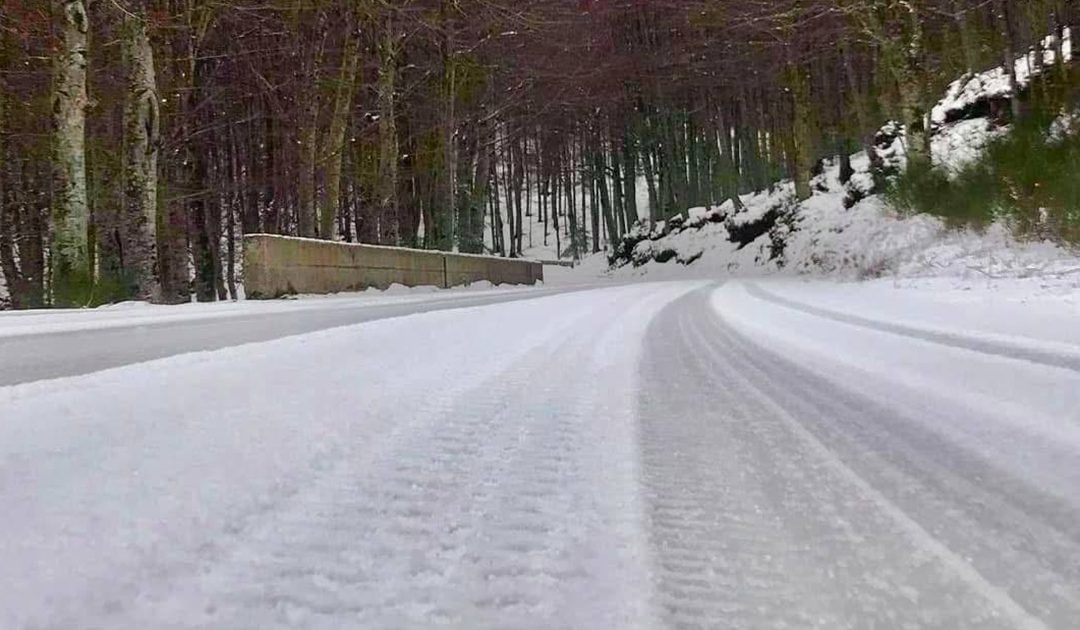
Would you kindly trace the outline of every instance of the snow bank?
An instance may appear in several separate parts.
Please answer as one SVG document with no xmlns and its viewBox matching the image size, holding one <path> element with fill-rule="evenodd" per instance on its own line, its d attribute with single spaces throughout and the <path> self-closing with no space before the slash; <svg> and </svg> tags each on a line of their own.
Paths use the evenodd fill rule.
<svg viewBox="0 0 1080 630">
<path fill-rule="evenodd" d="M 65 309 L 0 312 L 0 338 L 18 336 L 101 329 L 170 322 L 195 321 L 289 312 L 307 309 L 355 309 L 373 306 L 453 299 L 496 291 L 500 294 L 536 291 L 534 287 L 503 286 L 496 288 L 487 283 L 475 283 L 470 286 L 447 290 L 430 287 L 404 287 L 396 285 L 385 291 L 373 290 L 347 294 L 293 296 L 282 300 L 197 303 L 170 306 L 154 305 L 143 302 L 125 302 L 92 309 Z"/>
<path fill-rule="evenodd" d="M 1013 278 L 1035 278 L 1064 287 L 1080 287 L 1080 256 L 1060 246 L 1049 242 L 1020 242 L 1005 227 L 997 224 L 981 232 L 950 229 L 938 218 L 923 215 L 907 217 L 896 212 L 877 194 L 858 201 L 848 209 L 852 191 L 868 187 L 867 158 L 861 154 L 852 160 L 858 174 L 847 186 L 840 184 L 838 164 L 831 164 L 812 182 L 816 192 L 810 200 L 796 205 L 790 182 L 776 187 L 772 192 L 743 196 L 746 212 L 734 214 L 730 202 L 715 209 L 693 209 L 689 225 L 641 242 L 634 248 L 642 264 L 625 261 L 607 274 L 618 279 L 745 276 L 762 274 L 806 275 L 844 279 L 949 277 L 958 280 L 980 281 Z M 780 213 L 782 219 L 745 246 L 733 239 L 732 227 L 759 220 L 773 210 Z M 725 222 L 694 223 L 693 218 L 718 213 L 731 215 Z M 643 252 L 674 251 L 666 263 L 644 257 Z M 590 261 L 587 269 L 595 274 L 598 261 Z M 694 260 L 689 266 L 677 263 L 681 260 Z"/>
<path fill-rule="evenodd" d="M 1004 135 L 1009 131 L 1007 126 L 994 125 L 988 118 L 981 117 L 954 123 L 941 128 L 932 136 L 932 153 L 935 165 L 943 168 L 950 173 L 957 173 L 964 167 L 978 160 L 991 141 Z"/>
<path fill-rule="evenodd" d="M 970 335 L 1018 344 L 1054 347 L 1064 352 L 1080 355 L 1080 328 L 1075 325 L 1080 319 L 1080 292 L 1067 290 L 1051 284 L 1046 286 L 1023 279 L 957 281 L 953 278 L 882 279 L 859 283 L 824 282 L 806 279 L 770 278 L 757 283 L 763 290 L 791 301 L 828 311 L 955 335 Z"/>
</svg>

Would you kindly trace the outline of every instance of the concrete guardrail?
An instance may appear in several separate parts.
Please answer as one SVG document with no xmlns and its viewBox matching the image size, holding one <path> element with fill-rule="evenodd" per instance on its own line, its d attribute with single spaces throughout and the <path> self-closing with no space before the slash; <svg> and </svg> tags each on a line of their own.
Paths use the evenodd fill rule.
<svg viewBox="0 0 1080 630">
<path fill-rule="evenodd" d="M 244 236 L 244 283 L 246 296 L 251 299 L 271 299 L 295 293 L 324 294 L 373 288 L 384 289 L 393 284 L 408 286 L 434 286 L 446 288 L 484 281 L 494 284 L 535 284 L 543 279 L 543 264 L 534 261 L 400 248 L 334 242 L 272 235 L 257 234 Z"/>
<path fill-rule="evenodd" d="M 573 260 L 540 260 L 541 263 L 546 266 L 555 266 L 569 268 L 574 268 L 577 266 L 577 262 Z"/>
</svg>

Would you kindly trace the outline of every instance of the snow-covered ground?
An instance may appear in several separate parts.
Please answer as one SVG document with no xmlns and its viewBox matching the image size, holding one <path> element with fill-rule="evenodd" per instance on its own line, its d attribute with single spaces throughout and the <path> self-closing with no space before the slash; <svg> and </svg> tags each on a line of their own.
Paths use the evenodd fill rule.
<svg viewBox="0 0 1080 630">
<path fill-rule="evenodd" d="M 1075 526 L 1080 507 L 1080 340 L 1060 309 L 1077 308 L 1070 296 L 1056 295 L 1027 310 L 1023 294 L 998 291 L 962 304 L 954 291 L 920 289 L 918 302 L 889 285 L 759 279 L 753 281 L 637 283 L 394 318 L 0 389 L 0 627 L 215 628 L 558 628 L 759 627 L 1064 628 L 1080 614 L 1080 567 L 1060 560 L 1080 555 Z M 185 326 L 224 326 L 220 319 L 186 322 Z"/>
<path fill-rule="evenodd" d="M 879 317 L 877 321 L 811 311 L 761 296 L 792 297 L 788 286 L 732 281 L 716 290 L 689 296 L 654 320 L 643 364 L 646 382 L 661 383 L 647 391 L 641 417 L 646 486 L 653 495 L 651 521 L 660 560 L 661 592 L 670 627 L 959 628 L 1070 628 L 1080 599 L 1080 566 L 1049 565 L 1034 557 L 1071 557 L 1074 553 L 1080 472 L 1080 354 L 1076 349 L 1050 348 L 1013 337 L 1007 345 L 969 329 L 947 336 L 913 327 L 905 310 L 882 314 L 874 292 L 847 294 L 848 302 Z M 809 283 L 797 297 L 808 300 L 834 292 L 835 285 Z M 921 303 L 915 314 L 947 311 L 947 304 Z M 693 302 L 711 305 L 718 317 L 703 317 Z M 1014 331 L 1003 312 L 994 327 Z"/>
<path fill-rule="evenodd" d="M 661 288 L 610 289 L 582 298 L 577 293 L 534 301 L 405 317 L 215 352 L 188 355 L 71 378 L 0 388 L 0 503 L 0 627 L 219 628 L 259 627 L 389 628 L 394 627 L 655 627 L 650 621 L 647 572 L 635 486 L 633 412 L 637 357 L 644 328 L 656 310 L 693 286 L 676 284 Z"/>
<path fill-rule="evenodd" d="M 495 287 L 486 282 L 446 290 L 433 287 L 406 287 L 395 285 L 384 291 L 375 290 L 329 295 L 306 295 L 267 301 L 246 300 L 210 303 L 194 303 L 179 305 L 153 305 L 143 302 L 128 302 L 91 309 L 62 309 L 0 312 L 0 338 L 8 337 L 117 328 L 145 325 L 302 312 L 306 310 L 351 310 L 375 306 L 400 305 L 432 301 L 444 301 L 486 295 L 506 295 L 532 291 L 536 288 L 510 285 Z"/>
<path fill-rule="evenodd" d="M 798 280 L 772 279 L 765 284 L 770 292 L 813 307 L 874 320 L 886 320 L 907 326 L 953 334 L 975 334 L 985 338 L 998 338 L 1006 342 L 1015 338 L 1021 343 L 1053 344 L 1080 352 L 1080 291 L 1064 289 L 1058 285 L 1043 286 L 1039 281 L 1024 279 L 967 282 L 944 278 L 907 280 L 880 280 L 858 283 L 844 283 Z"/>
</svg>

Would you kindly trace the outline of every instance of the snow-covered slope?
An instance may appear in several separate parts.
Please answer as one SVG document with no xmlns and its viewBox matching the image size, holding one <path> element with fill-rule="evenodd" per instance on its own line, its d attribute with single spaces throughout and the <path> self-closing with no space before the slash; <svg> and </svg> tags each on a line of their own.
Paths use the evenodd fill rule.
<svg viewBox="0 0 1080 630">
<path fill-rule="evenodd" d="M 840 180 L 840 164 L 828 161 L 812 183 L 813 197 L 797 203 L 792 182 L 782 182 L 769 191 L 743 196 L 744 209 L 736 209 L 730 201 L 716 208 L 693 208 L 685 222 L 680 218 L 653 227 L 641 226 L 627 236 L 606 261 L 598 257 L 585 261 L 579 275 L 622 278 L 725 277 L 733 275 L 788 274 L 844 279 L 901 278 L 948 278 L 954 285 L 1036 278 L 1038 287 L 1080 287 L 1080 253 L 1056 243 L 1018 240 L 1006 226 L 995 224 L 984 230 L 952 229 L 935 216 L 902 214 L 891 208 L 874 181 L 865 152 L 851 157 L 855 175 L 846 185 Z M 1009 130 L 995 121 L 992 111 L 1011 95 L 1005 70 L 999 68 L 955 80 L 933 110 L 932 154 L 935 164 L 952 173 L 978 158 L 989 142 Z M 899 125 L 890 122 L 881 129 L 875 142 L 889 172 L 906 167 L 904 135 Z M 1017 60 L 1017 82 L 1022 89 L 1042 71 L 1032 53 Z M 1043 64 L 1056 63 L 1054 41 L 1047 40 Z M 1071 121 L 1064 117 L 1050 133 L 1063 133 Z M 1066 59 L 1073 58 L 1068 33 L 1062 47 Z"/>
<path fill-rule="evenodd" d="M 638 239 L 628 258 L 607 274 L 619 278 L 709 277 L 771 273 L 823 276 L 843 279 L 944 277 L 980 281 L 991 279 L 1037 277 L 1071 283 L 1080 280 L 1080 256 L 1050 242 L 1019 242 L 1004 226 L 994 225 L 982 232 L 949 229 L 940 219 L 928 216 L 904 216 L 891 209 L 883 198 L 875 194 L 850 205 L 852 189 L 866 184 L 868 161 L 862 153 L 852 162 L 858 172 L 851 185 L 840 184 L 838 165 L 831 165 L 814 181 L 815 195 L 803 204 L 795 203 L 793 187 L 786 182 L 771 192 L 744 196 L 745 212 L 735 213 L 730 202 L 714 209 L 694 208 L 686 225 L 661 225 L 646 234 L 631 235 L 631 242 Z M 585 270 L 597 271 L 598 260 L 589 260 Z M 747 230 L 754 238 L 747 244 L 739 240 Z"/>
</svg>

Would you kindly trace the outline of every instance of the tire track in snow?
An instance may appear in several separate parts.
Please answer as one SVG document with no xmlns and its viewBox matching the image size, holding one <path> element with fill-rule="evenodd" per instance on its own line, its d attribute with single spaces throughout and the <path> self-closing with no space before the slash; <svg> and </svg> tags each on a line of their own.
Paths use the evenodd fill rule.
<svg viewBox="0 0 1080 630">
<path fill-rule="evenodd" d="M 1005 341 L 975 338 L 950 332 L 930 330 L 893 322 L 882 321 L 830 310 L 796 301 L 773 293 L 752 282 L 744 282 L 744 286 L 748 294 L 758 299 L 790 309 L 841 323 L 893 334 L 933 343 L 1008 359 L 1026 361 L 1047 366 L 1080 372 L 1080 354 L 1063 351 L 1056 352 Z"/>
<path fill-rule="evenodd" d="M 755 345 L 751 340 L 718 320 L 712 336 L 741 368 L 740 374 L 781 414 L 806 431 L 809 439 L 836 456 L 838 464 L 864 482 L 913 526 L 924 530 L 921 535 L 944 548 L 939 550 L 991 598 L 997 598 L 1013 609 L 1017 628 L 1044 622 L 1054 627 L 1071 628 L 1071 620 L 1080 617 L 1080 553 L 1080 504 L 1073 495 L 1064 498 L 1042 488 L 1039 477 L 1031 478 L 1015 472 L 960 440 L 948 439 L 932 427 L 957 422 L 955 409 L 943 409 L 889 390 L 872 389 L 881 399 L 872 399 Z M 1037 442 L 1019 439 L 1009 442 L 1021 457 L 1045 457 Z M 1077 462 L 1075 454 L 1056 460 L 1065 476 Z M 976 413 L 959 420 L 977 426 L 983 419 Z M 1016 370 L 1034 369 L 1018 362 Z"/>
<path fill-rule="evenodd" d="M 422 415 L 388 447 L 365 452 L 362 448 L 333 463 L 288 504 L 265 516 L 234 543 L 224 558 L 213 558 L 179 596 L 142 608 L 135 620 L 163 628 L 162 619 L 183 619 L 174 627 L 374 627 L 546 628 L 655 627 L 635 483 L 632 380 L 640 338 L 650 314 L 689 287 L 638 289 L 602 292 L 545 334 L 549 344 L 526 352 L 507 331 L 506 369 L 426 406 L 405 406 L 397 413 Z M 472 316 L 498 318 L 498 312 L 476 310 Z M 418 389 L 437 391 L 438 383 L 418 382 Z M 193 600 L 202 602 L 198 610 L 183 610 Z"/>
<path fill-rule="evenodd" d="M 653 543 L 658 555 L 658 579 L 665 620 L 675 628 L 855 628 L 878 627 L 945 628 L 1044 628 L 1043 622 L 1016 603 L 1004 589 L 992 584 L 853 473 L 751 383 L 760 376 L 736 353 L 710 310 L 706 294 L 702 291 L 670 306 L 658 316 L 647 339 L 641 402 L 645 483 Z M 804 413 L 823 413 L 811 406 Z"/>
</svg>

